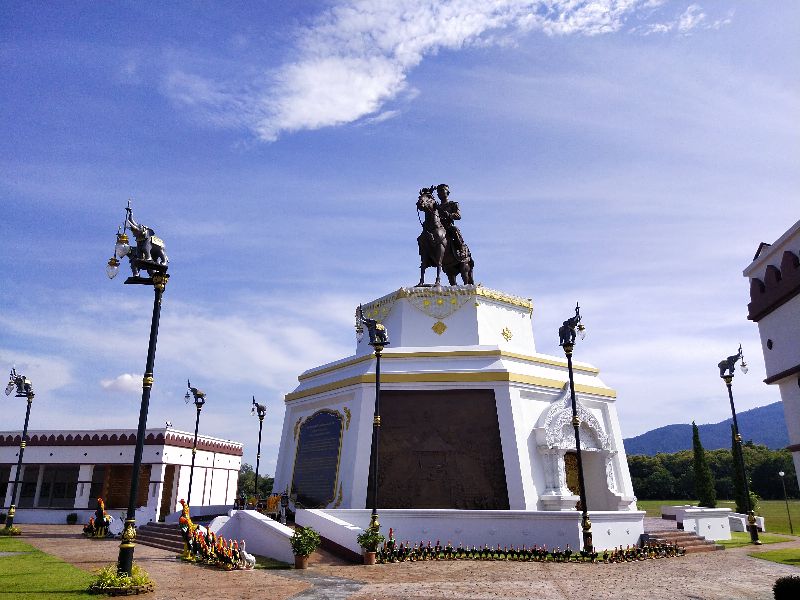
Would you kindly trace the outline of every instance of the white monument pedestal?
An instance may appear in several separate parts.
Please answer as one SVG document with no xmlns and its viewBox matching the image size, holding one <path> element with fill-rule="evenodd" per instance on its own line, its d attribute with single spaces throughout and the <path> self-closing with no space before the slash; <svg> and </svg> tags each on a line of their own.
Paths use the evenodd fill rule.
<svg viewBox="0 0 800 600">
<path fill-rule="evenodd" d="M 364 314 L 386 326 L 391 344 L 384 350 L 381 361 L 381 427 L 379 485 L 379 507 L 389 509 L 511 510 L 518 511 L 574 511 L 578 498 L 574 464 L 575 449 L 566 358 L 536 353 L 531 324 L 533 302 L 478 286 L 403 288 L 363 305 Z M 371 455 L 376 360 L 366 337 L 357 344 L 355 355 L 304 372 L 295 391 L 288 393 L 274 489 L 297 495 L 299 509 L 366 509 Z M 615 406 L 615 392 L 599 379 L 598 368 L 575 361 L 574 372 L 588 508 L 592 511 L 635 511 L 635 502 Z"/>
</svg>

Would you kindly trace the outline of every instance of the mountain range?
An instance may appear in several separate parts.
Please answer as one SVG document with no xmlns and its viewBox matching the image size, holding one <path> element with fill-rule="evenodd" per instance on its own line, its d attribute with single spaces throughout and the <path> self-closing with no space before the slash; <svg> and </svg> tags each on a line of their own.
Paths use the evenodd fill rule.
<svg viewBox="0 0 800 600">
<path fill-rule="evenodd" d="M 782 403 L 776 402 L 768 405 L 737 413 L 737 420 L 743 440 L 767 446 L 771 449 L 785 448 L 789 443 Z M 626 454 L 654 455 L 658 453 L 671 453 L 692 448 L 692 424 L 673 424 L 654 429 L 640 435 L 623 440 Z M 707 450 L 723 448 L 731 449 L 731 418 L 718 423 L 697 425 L 703 447 Z"/>
</svg>

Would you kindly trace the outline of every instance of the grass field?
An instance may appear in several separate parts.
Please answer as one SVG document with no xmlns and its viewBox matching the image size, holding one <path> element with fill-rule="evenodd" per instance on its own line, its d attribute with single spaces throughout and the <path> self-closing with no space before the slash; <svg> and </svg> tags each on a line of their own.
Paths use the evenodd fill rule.
<svg viewBox="0 0 800 600">
<path fill-rule="evenodd" d="M 787 565 L 798 567 L 800 567 L 800 549 L 782 549 L 763 552 L 752 553 L 748 554 L 753 557 Z"/>
<path fill-rule="evenodd" d="M 0 552 L 20 552 L 20 554 L 0 557 L 0 597 L 14 598 L 16 600 L 33 600 L 45 597 L 53 600 L 68 599 L 98 599 L 97 595 L 89 594 L 87 590 L 93 576 L 88 573 L 40 551 L 18 539 L 10 538 L 0 538 Z"/>
<path fill-rule="evenodd" d="M 765 518 L 766 531 L 770 533 L 777 533 L 790 534 L 789 518 L 787 514 L 785 501 L 780 500 L 761 500 L 757 514 Z M 697 504 L 692 500 L 639 500 L 637 504 L 640 510 L 645 510 L 648 516 L 661 517 L 660 508 L 663 505 Z M 800 536 L 800 500 L 789 500 L 789 508 L 795 533 Z M 718 508 L 730 508 L 735 511 L 734 501 L 720 500 L 717 505 Z"/>
<path fill-rule="evenodd" d="M 716 543 L 722 545 L 726 548 L 732 548 L 748 546 L 751 544 L 751 538 L 749 533 L 745 532 L 731 532 L 731 540 L 717 540 Z M 791 541 L 795 540 L 792 536 L 767 533 L 759 533 L 759 540 L 763 544 L 769 544 Z"/>
</svg>

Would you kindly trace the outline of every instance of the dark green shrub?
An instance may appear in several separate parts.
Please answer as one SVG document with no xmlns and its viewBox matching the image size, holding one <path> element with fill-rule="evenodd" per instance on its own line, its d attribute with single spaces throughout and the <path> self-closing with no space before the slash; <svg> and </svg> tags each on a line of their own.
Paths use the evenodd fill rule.
<svg viewBox="0 0 800 600">
<path fill-rule="evenodd" d="M 778 578 L 773 586 L 774 596 L 775 600 L 795 600 L 800 597 L 800 576 L 783 576 L 785 577 Z"/>
<path fill-rule="evenodd" d="M 77 523 L 78 517 L 77 513 L 72 512 L 74 513 L 69 513 L 66 517 L 66 523 L 69 525 L 73 525 Z"/>
</svg>

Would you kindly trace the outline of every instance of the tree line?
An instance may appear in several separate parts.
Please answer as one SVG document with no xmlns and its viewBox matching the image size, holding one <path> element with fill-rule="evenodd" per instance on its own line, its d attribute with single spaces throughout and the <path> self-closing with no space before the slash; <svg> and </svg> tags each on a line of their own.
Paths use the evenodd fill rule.
<svg viewBox="0 0 800 600">
<path fill-rule="evenodd" d="M 669 454 L 663 453 L 654 456 L 640 455 L 628 455 L 628 461 L 634 492 L 639 500 L 696 499 L 695 474 L 692 449 Z M 783 499 L 783 487 L 778 472 L 783 471 L 788 498 L 800 498 L 795 470 L 790 451 L 785 449 L 775 450 L 748 441 L 743 444 L 745 468 L 751 488 L 760 498 L 771 500 Z M 720 499 L 733 499 L 735 495 L 735 471 L 732 451 L 728 449 L 705 450 L 706 460 L 713 476 L 716 497 Z"/>
</svg>

